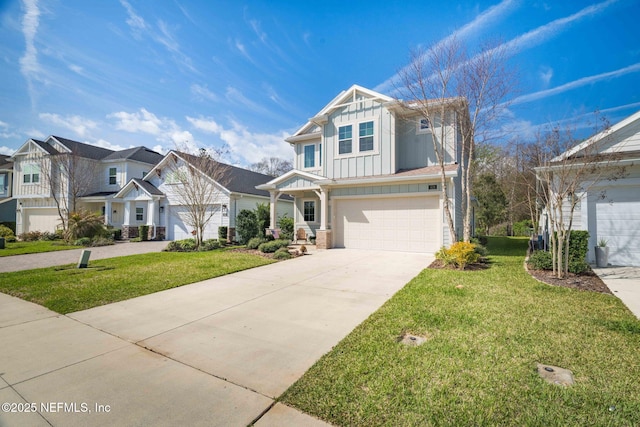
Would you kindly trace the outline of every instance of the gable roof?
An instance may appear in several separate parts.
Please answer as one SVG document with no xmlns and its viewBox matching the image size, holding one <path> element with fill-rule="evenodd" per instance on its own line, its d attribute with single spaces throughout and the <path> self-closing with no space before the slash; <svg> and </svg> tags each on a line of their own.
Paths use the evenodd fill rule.
<svg viewBox="0 0 640 427">
<path fill-rule="evenodd" d="M 113 152 L 101 160 L 107 161 L 124 160 L 133 160 L 151 164 L 156 165 L 163 157 L 162 155 L 146 147 L 142 146 L 140 146 L 127 149 Z"/>
<path fill-rule="evenodd" d="M 610 127 L 596 134 L 579 144 L 563 153 L 551 160 L 551 162 L 557 162 L 572 158 L 573 157 L 579 157 L 590 147 L 602 141 L 603 139 L 608 138 L 614 142 L 616 138 L 621 135 L 624 136 L 624 130 L 631 127 L 635 124 L 640 127 L 640 110 L 635 113 Z M 640 132 L 635 134 L 635 141 L 630 144 L 629 145 L 630 150 L 623 150 L 626 151 L 638 151 L 640 148 Z M 600 151 L 605 151 L 601 149 L 610 147 L 595 147 Z"/>
<path fill-rule="evenodd" d="M 131 187 L 142 188 L 142 190 L 151 196 L 164 196 L 164 193 L 152 184 L 149 182 L 142 179 L 137 178 L 133 178 L 114 195 L 114 198 L 120 198 L 127 194 L 131 189 Z"/>
<path fill-rule="evenodd" d="M 369 100 L 375 100 L 384 103 L 393 101 L 393 98 L 364 87 L 354 84 L 348 89 L 341 92 L 304 125 L 290 137 L 285 141 L 292 142 L 308 133 L 320 123 L 326 120 L 326 116 L 336 109 L 344 106 L 350 103 L 362 100 L 356 98 L 360 95 Z"/>
<path fill-rule="evenodd" d="M 10 156 L 4 155 L 0 155 L 0 170 L 12 170 L 13 168 L 13 163 L 9 161 Z"/>
<path fill-rule="evenodd" d="M 45 143 L 50 144 L 49 139 L 53 139 L 63 145 L 72 153 L 80 157 L 96 160 L 100 160 L 113 153 L 115 151 L 104 148 L 80 142 L 57 136 L 52 135 Z"/>
<path fill-rule="evenodd" d="M 220 162 L 209 158 L 206 162 L 210 164 L 205 168 L 200 170 L 206 174 L 206 169 L 213 170 L 221 167 L 224 171 L 224 182 L 218 183 L 231 192 L 255 195 L 266 197 L 270 196 L 268 191 L 259 190 L 254 187 L 268 182 L 274 178 L 268 175 L 263 174 Z M 193 165 L 197 165 L 202 160 L 197 156 L 186 153 L 174 151 L 179 157 Z"/>
</svg>

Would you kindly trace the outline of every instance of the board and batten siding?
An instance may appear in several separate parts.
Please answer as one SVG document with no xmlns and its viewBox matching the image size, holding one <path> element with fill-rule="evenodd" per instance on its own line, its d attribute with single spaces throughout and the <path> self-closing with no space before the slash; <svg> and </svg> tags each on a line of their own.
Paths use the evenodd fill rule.
<svg viewBox="0 0 640 427">
<path fill-rule="evenodd" d="M 441 130 L 439 118 L 436 119 L 430 131 L 422 133 L 418 132 L 418 124 L 420 116 L 400 118 L 397 121 L 396 144 L 396 156 L 398 165 L 397 169 L 412 169 L 429 166 L 433 166 L 438 164 L 434 149 L 433 138 L 433 132 L 439 137 Z M 451 124 L 447 124 L 445 131 L 446 147 L 446 152 L 445 163 L 453 163 L 456 155 L 455 144 L 455 127 Z M 448 120 L 454 120 L 450 116 Z"/>
<path fill-rule="evenodd" d="M 326 165 L 324 165 L 327 177 L 333 179 L 363 177 L 396 173 L 395 162 L 395 117 L 377 101 L 362 100 L 338 109 L 329 117 L 329 121 L 324 127 L 323 148 L 326 154 Z M 374 148 L 373 152 L 358 153 L 358 124 L 367 121 L 374 121 Z M 338 127 L 352 124 L 352 155 L 338 155 Z"/>
<path fill-rule="evenodd" d="M 305 178 L 295 176 L 278 185 L 278 190 L 293 190 L 310 188 L 311 187 L 316 188 L 317 186 L 312 182 Z"/>
</svg>

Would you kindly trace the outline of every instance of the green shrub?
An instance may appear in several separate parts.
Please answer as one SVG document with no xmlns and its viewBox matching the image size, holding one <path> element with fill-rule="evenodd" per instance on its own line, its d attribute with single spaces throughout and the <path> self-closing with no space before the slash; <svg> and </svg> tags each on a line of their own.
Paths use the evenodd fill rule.
<svg viewBox="0 0 640 427">
<path fill-rule="evenodd" d="M 135 238 L 131 238 L 130 237 L 129 242 L 140 242 L 142 241 L 141 237 L 136 237 Z"/>
<path fill-rule="evenodd" d="M 15 242 L 16 238 L 13 231 L 9 227 L 2 225 L 0 225 L 0 237 L 4 237 L 6 242 Z"/>
<path fill-rule="evenodd" d="M 28 231 L 30 232 L 23 233 L 18 236 L 18 239 L 22 241 L 28 242 L 29 241 L 36 241 L 40 240 L 42 236 L 42 232 L 38 231 Z"/>
<path fill-rule="evenodd" d="M 588 266 L 586 263 L 586 258 L 588 251 L 588 245 L 589 235 L 588 231 L 580 230 L 573 230 L 570 232 L 569 251 L 569 271 L 578 274 L 587 270 Z"/>
<path fill-rule="evenodd" d="M 16 230 L 16 222 L 14 221 L 6 221 L 4 222 L 0 222 L 0 226 L 1 225 L 5 226 L 12 230 L 12 231 L 15 236 Z"/>
<path fill-rule="evenodd" d="M 110 229 L 110 232 L 113 240 L 121 240 L 122 238 L 122 231 L 123 230 L 114 228 L 115 229 Z"/>
<path fill-rule="evenodd" d="M 42 233 L 41 240 L 46 241 L 53 241 L 58 239 L 61 237 L 59 233 L 46 231 Z"/>
<path fill-rule="evenodd" d="M 254 237 L 248 241 L 246 245 L 248 249 L 258 249 L 259 246 L 263 243 L 267 242 L 269 240 L 268 239 L 260 237 Z"/>
<path fill-rule="evenodd" d="M 258 223 L 256 215 L 253 211 L 248 210 L 244 210 L 240 211 L 236 219 L 236 231 L 239 236 L 241 244 L 246 244 L 251 238 L 258 237 L 259 235 Z"/>
<path fill-rule="evenodd" d="M 221 242 L 225 242 L 227 241 L 228 227 L 226 226 L 219 226 L 218 229 L 218 238 L 220 241 Z"/>
<path fill-rule="evenodd" d="M 92 242 L 90 237 L 82 237 L 80 238 L 75 240 L 73 243 L 74 246 L 83 246 L 87 247 L 92 245 L 91 244 Z"/>
<path fill-rule="evenodd" d="M 185 239 L 183 240 L 171 241 L 164 250 L 171 252 L 190 252 L 196 250 L 196 244 L 195 239 Z"/>
<path fill-rule="evenodd" d="M 98 236 L 91 238 L 90 246 L 95 247 L 111 245 L 115 244 L 114 243 L 113 239 L 106 237 Z"/>
<path fill-rule="evenodd" d="M 528 262 L 531 267 L 536 270 L 553 270 L 553 265 L 552 256 L 550 252 L 542 251 L 536 251 L 531 254 Z"/>
<path fill-rule="evenodd" d="M 282 247 L 275 252 L 273 258 L 277 260 L 284 260 L 292 258 L 292 255 L 291 255 L 286 247 Z"/>
<path fill-rule="evenodd" d="M 64 237 L 67 242 L 71 242 L 83 237 L 105 236 L 106 232 L 106 228 L 103 217 L 96 213 L 83 210 L 72 212 L 69 216 L 67 224 L 67 229 Z"/>
<path fill-rule="evenodd" d="M 265 236 L 265 231 L 270 225 L 270 207 L 268 203 L 257 203 L 255 212 L 256 214 L 257 221 L 259 232 L 259 236 Z"/>
<path fill-rule="evenodd" d="M 281 239 L 292 240 L 294 235 L 294 219 L 289 217 L 285 213 L 279 220 L 278 225 L 281 231 L 279 236 Z"/>
<path fill-rule="evenodd" d="M 474 245 L 474 249 L 477 254 L 482 257 L 486 257 L 489 253 L 487 248 L 486 247 L 486 243 L 484 244 L 480 243 L 480 239 L 478 238 L 472 238 L 470 242 Z M 485 237 L 485 243 L 487 239 Z"/>
<path fill-rule="evenodd" d="M 473 239 L 472 238 L 472 242 L 475 242 L 475 239 L 481 245 L 486 247 L 488 243 L 488 239 L 487 236 L 481 235 L 480 235 Z"/>
<path fill-rule="evenodd" d="M 210 251 L 216 249 L 220 249 L 221 245 L 219 241 L 215 239 L 207 239 L 209 240 L 204 240 L 198 248 L 198 251 Z"/>
<path fill-rule="evenodd" d="M 513 229 L 512 231 L 514 236 L 529 236 L 533 227 L 531 220 L 522 220 L 524 221 L 520 221 L 513 224 Z"/>
<path fill-rule="evenodd" d="M 289 240 L 278 239 L 272 241 L 266 242 L 259 245 L 258 250 L 264 253 L 272 253 L 276 252 L 279 248 L 286 248 L 289 244 Z"/>
<path fill-rule="evenodd" d="M 139 237 L 140 237 L 142 241 L 146 241 L 148 240 L 149 230 L 149 226 L 147 225 L 140 225 L 138 228 Z"/>
</svg>

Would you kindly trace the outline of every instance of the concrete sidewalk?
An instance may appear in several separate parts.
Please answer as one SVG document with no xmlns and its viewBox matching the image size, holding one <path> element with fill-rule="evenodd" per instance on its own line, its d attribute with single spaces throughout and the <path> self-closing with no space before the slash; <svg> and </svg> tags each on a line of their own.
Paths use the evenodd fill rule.
<svg viewBox="0 0 640 427">
<path fill-rule="evenodd" d="M 74 249 L 69 250 L 0 257 L 0 272 L 7 272 L 18 271 L 69 264 L 77 264 L 83 249 Z M 167 246 L 168 241 L 148 241 L 146 242 L 118 242 L 113 245 L 92 248 L 88 248 L 91 252 L 90 261 L 121 256 L 132 255 L 153 252 L 159 252 Z"/>
<path fill-rule="evenodd" d="M 245 426 L 257 420 L 256 426 L 287 425 L 327 425 L 320 421 L 273 401 L 313 364 L 432 261 L 433 257 L 417 254 L 335 249 L 310 255 L 64 316 L 58 315 L 39 306 L 0 294 L 0 402 L 35 404 L 36 413 L 0 413 L 0 425 L 206 425 Z"/>
<path fill-rule="evenodd" d="M 603 281 L 615 296 L 617 296 L 630 310 L 636 317 L 640 319 L 640 267 L 621 267 L 611 266 L 613 267 L 601 268 L 592 267 L 592 269 Z"/>
</svg>

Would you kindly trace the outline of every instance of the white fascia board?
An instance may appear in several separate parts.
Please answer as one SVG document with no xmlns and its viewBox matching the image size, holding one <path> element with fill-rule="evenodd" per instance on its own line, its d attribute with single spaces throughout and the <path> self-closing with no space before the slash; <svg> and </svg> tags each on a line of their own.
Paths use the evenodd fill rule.
<svg viewBox="0 0 640 427">
<path fill-rule="evenodd" d="M 419 175 L 396 177 L 375 177 L 355 179 L 339 180 L 334 180 L 326 179 L 315 181 L 315 183 L 323 187 L 337 187 L 358 185 L 371 184 L 388 184 L 399 183 L 422 182 L 429 180 L 440 179 L 442 175 L 438 174 L 428 175 Z M 456 171 L 450 171 L 445 173 L 445 177 L 449 178 L 453 178 L 458 176 Z"/>
</svg>

